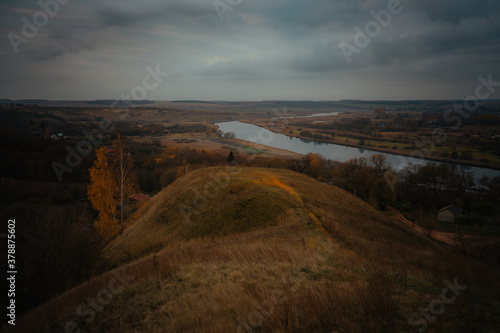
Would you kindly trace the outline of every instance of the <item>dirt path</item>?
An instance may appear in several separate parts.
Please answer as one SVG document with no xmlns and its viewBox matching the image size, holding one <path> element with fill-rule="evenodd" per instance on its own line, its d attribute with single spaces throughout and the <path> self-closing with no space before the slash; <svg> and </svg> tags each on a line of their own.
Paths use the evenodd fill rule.
<svg viewBox="0 0 500 333">
<path fill-rule="evenodd" d="M 432 239 L 438 240 L 450 245 L 456 246 L 457 245 L 455 241 L 457 235 L 453 233 L 444 232 L 438 231 L 433 231 L 433 235 Z M 392 207 L 387 206 L 389 210 L 393 213 L 398 220 L 406 224 L 414 229 L 419 232 L 427 236 L 425 230 L 416 224 L 406 219 L 399 211 Z M 477 240 L 484 244 L 492 244 L 500 242 L 500 238 L 496 237 L 489 237 L 469 235 L 464 235 L 464 237 L 470 240 Z M 432 244 L 437 245 L 433 241 Z M 430 242 L 432 240 L 429 238 Z"/>
<path fill-rule="evenodd" d="M 395 216 L 398 220 L 406 224 L 421 233 L 427 236 L 425 230 L 416 224 L 415 224 L 411 221 L 407 220 L 399 211 L 392 207 L 388 206 L 388 208 Z M 452 233 L 443 232 L 437 231 L 433 231 L 433 238 L 435 239 L 451 245 L 455 245 L 455 239 L 456 235 Z"/>
</svg>

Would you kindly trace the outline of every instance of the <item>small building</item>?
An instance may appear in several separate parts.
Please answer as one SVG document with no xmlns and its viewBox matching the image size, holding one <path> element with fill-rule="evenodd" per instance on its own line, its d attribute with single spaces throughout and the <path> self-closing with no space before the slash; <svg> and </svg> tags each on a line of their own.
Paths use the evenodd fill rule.
<svg viewBox="0 0 500 333">
<path fill-rule="evenodd" d="M 438 221 L 443 222 L 452 222 L 452 223 L 456 222 L 457 217 L 459 217 L 461 213 L 461 212 L 460 208 L 452 204 L 445 207 L 444 207 L 438 211 Z"/>
<path fill-rule="evenodd" d="M 137 194 L 131 195 L 130 198 L 131 199 L 138 202 L 144 202 L 149 200 L 150 198 L 150 196 L 146 194 L 138 193 Z"/>
</svg>

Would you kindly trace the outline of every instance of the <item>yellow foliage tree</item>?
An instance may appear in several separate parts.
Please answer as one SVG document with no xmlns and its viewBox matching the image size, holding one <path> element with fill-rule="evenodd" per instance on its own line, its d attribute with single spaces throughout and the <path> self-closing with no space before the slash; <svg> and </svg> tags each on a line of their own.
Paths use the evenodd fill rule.
<svg viewBox="0 0 500 333">
<path fill-rule="evenodd" d="M 118 134 L 118 138 L 113 143 L 113 147 L 108 149 L 104 147 L 100 148 L 97 152 L 97 158 L 90 170 L 90 184 L 88 187 L 88 196 L 93 206 L 99 213 L 99 220 L 96 225 L 100 233 L 107 236 L 112 236 L 123 232 L 126 206 L 129 202 L 129 197 L 137 192 L 138 188 L 138 180 L 136 175 L 133 171 L 133 163 L 127 147 Z"/>
<path fill-rule="evenodd" d="M 177 167 L 177 170 L 176 179 L 180 178 L 184 176 L 189 173 L 189 163 L 185 160 L 184 159 L 181 165 L 182 166 Z"/>
</svg>

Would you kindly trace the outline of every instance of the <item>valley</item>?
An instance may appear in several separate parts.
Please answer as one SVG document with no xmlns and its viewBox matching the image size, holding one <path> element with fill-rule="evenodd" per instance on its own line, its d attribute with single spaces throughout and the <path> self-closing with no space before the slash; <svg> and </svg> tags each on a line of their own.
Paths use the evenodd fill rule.
<svg viewBox="0 0 500 333">
<path fill-rule="evenodd" d="M 328 145 L 319 145 L 295 132 L 294 121 L 325 124 L 314 119 L 362 119 L 373 114 L 361 106 L 325 104 L 308 110 L 306 104 L 286 109 L 279 103 L 230 104 L 169 103 L 167 108 L 142 105 L 130 108 L 22 105 L 2 105 L 2 153 L 10 158 L 2 164 L 2 218 L 16 218 L 20 243 L 28 245 L 20 249 L 19 261 L 23 274 L 18 293 L 19 317 L 14 331 L 66 332 L 137 331 L 163 332 L 206 331 L 363 331 L 384 332 L 430 328 L 441 331 L 472 330 L 499 325 L 497 315 L 488 316 L 486 309 L 499 309 L 496 281 L 499 276 L 500 243 L 497 177 L 494 169 L 480 177 L 474 175 L 475 167 L 458 168 L 451 164 L 408 164 L 398 170 L 387 156 L 377 152 L 340 158 L 339 152 L 328 156 Z M 123 233 L 102 234 L 100 212 L 90 201 L 91 170 L 100 156 L 115 157 L 118 138 L 126 144 L 137 183 L 135 197 L 143 201 L 127 201 Z M 451 282 L 459 286 L 453 302 L 445 303 L 446 310 L 432 312 L 432 322 L 419 309 L 430 304 Z M 452 203 L 463 211 L 455 223 L 438 221 L 437 209 Z M 233 121 L 263 126 L 246 134 L 222 131 L 219 124 Z M 298 136 L 303 143 L 326 148 L 324 155 L 320 151 L 296 150 L 290 135 Z M 286 134 L 292 148 L 277 146 L 279 132 Z M 359 130 L 344 133 L 353 141 Z M 281 108 L 265 109 L 272 104 Z M 320 137 L 311 139 L 330 142 Z"/>
</svg>

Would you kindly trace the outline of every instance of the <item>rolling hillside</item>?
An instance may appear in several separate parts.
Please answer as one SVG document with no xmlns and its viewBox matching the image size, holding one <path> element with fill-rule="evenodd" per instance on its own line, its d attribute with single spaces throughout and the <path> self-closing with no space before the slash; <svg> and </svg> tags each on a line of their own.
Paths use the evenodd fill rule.
<svg viewBox="0 0 500 333">
<path fill-rule="evenodd" d="M 495 330 L 500 324 L 499 263 L 485 263 L 464 256 L 453 249 L 434 242 L 416 233 L 387 214 L 378 211 L 352 195 L 336 187 L 323 184 L 303 175 L 289 171 L 255 168 L 236 168 L 214 167 L 194 171 L 165 188 L 142 207 L 135 222 L 104 250 L 101 267 L 104 273 L 54 299 L 19 319 L 18 330 L 61 332 L 237 332 L 255 331 L 334 332 L 379 332 L 428 330 L 457 332 Z"/>
</svg>

